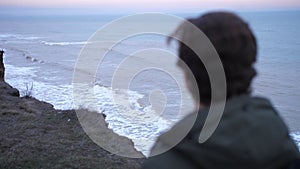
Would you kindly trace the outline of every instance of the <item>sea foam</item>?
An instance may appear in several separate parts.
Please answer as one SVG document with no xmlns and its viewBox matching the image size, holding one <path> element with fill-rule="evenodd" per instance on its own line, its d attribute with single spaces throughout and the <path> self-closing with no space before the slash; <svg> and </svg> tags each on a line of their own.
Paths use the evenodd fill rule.
<svg viewBox="0 0 300 169">
<path fill-rule="evenodd" d="M 80 42 L 50 42 L 42 41 L 43 44 L 51 46 L 60 46 L 75 45 L 84 45 L 89 43 L 84 41 Z"/>
</svg>

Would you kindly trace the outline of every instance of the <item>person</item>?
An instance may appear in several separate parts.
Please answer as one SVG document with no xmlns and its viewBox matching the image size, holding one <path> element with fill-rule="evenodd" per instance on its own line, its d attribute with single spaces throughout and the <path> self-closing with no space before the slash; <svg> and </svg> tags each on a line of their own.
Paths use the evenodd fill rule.
<svg viewBox="0 0 300 169">
<path fill-rule="evenodd" d="M 204 65 L 194 51 L 189 48 L 185 43 L 179 41 L 179 60 L 183 61 L 191 71 L 196 81 L 200 99 L 199 112 L 197 109 L 197 116 L 190 115 L 186 117 L 168 131 L 160 136 L 157 140 L 151 151 L 150 157 L 146 159 L 143 165 L 143 169 L 275 169 L 292 167 L 297 168 L 293 162 L 300 158 L 299 151 L 293 140 L 291 138 L 287 127 L 278 113 L 267 98 L 255 97 L 251 95 L 251 81 L 256 76 L 256 71 L 253 65 L 256 61 L 257 49 L 257 44 L 256 39 L 248 24 L 235 14 L 230 12 L 211 12 L 194 19 L 187 20 L 201 30 L 207 37 L 216 50 L 222 63 L 224 69 L 226 80 L 226 93 L 227 91 L 225 106 L 222 117 L 217 127 L 211 136 L 203 143 L 199 143 L 199 136 L 204 125 L 212 99 L 211 96 L 211 86 L 208 74 Z M 164 153 L 156 153 L 157 149 L 168 143 L 169 137 L 175 136 L 183 125 L 191 123 L 192 118 L 196 118 L 192 127 L 184 138 L 177 144 Z M 179 29 L 183 37 L 189 34 L 188 38 L 197 38 L 192 33 L 179 26 Z M 190 75 L 185 74 L 188 86 L 189 86 Z M 199 47 L 203 44 L 199 43 Z"/>
</svg>

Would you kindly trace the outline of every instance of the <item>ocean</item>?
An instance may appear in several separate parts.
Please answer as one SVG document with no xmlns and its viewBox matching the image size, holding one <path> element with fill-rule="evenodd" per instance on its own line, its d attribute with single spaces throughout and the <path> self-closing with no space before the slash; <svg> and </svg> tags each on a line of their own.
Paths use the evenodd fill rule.
<svg viewBox="0 0 300 169">
<path fill-rule="evenodd" d="M 52 15 L 33 16 L 27 15 L 21 16 L 8 14 L 0 16 L 0 49 L 5 50 L 6 81 L 19 90 L 22 96 L 31 95 L 37 99 L 51 103 L 57 109 L 85 108 L 105 114 L 109 127 L 119 134 L 132 139 L 136 148 L 147 155 L 156 137 L 185 115 L 193 110 L 191 95 L 181 95 L 188 92 L 182 87 L 179 79 L 183 79 L 183 74 L 176 66 L 176 60 L 168 60 L 169 65 L 162 65 L 171 72 L 158 69 L 147 69 L 139 71 L 131 80 L 126 90 L 112 87 L 113 77 L 125 59 L 132 53 L 149 49 L 159 49 L 176 55 L 176 44 L 167 45 L 165 36 L 150 33 L 137 35 L 124 39 L 112 48 L 99 49 L 108 52 L 93 74 L 93 80 L 89 85 L 96 99 L 96 104 L 91 104 L 91 100 L 84 97 L 90 92 L 82 88 L 80 98 L 75 99 L 80 101 L 75 104 L 73 94 L 73 73 L 83 47 L 89 43 L 89 39 L 97 30 L 123 16 L 120 15 Z M 300 80 L 300 65 L 300 21 L 300 11 L 256 11 L 238 13 L 250 24 L 257 38 L 259 49 L 257 67 L 258 75 L 254 81 L 252 88 L 255 95 L 268 97 L 272 102 L 289 127 L 292 136 L 300 149 Z M 131 106 L 120 109 L 114 104 L 115 96 L 120 100 L 129 100 Z M 138 63 L 145 63 L 151 65 L 153 60 L 145 58 L 135 58 L 139 61 L 135 66 L 142 66 Z M 152 104 L 163 104 L 163 108 L 159 111 L 164 113 L 157 115 Z M 197 16 L 200 14 L 175 14 L 184 18 Z M 178 111 L 181 107 L 183 99 L 185 101 L 184 108 L 186 112 L 178 115 Z M 131 77 L 125 73 L 118 81 L 122 82 Z M 119 32 L 108 32 L 107 37 L 115 37 Z M 142 20 L 137 24 L 142 24 L 146 20 Z M 124 32 L 129 28 L 124 27 Z M 129 72 L 126 69 L 120 71 Z M 92 72 L 86 72 L 87 76 Z"/>
</svg>

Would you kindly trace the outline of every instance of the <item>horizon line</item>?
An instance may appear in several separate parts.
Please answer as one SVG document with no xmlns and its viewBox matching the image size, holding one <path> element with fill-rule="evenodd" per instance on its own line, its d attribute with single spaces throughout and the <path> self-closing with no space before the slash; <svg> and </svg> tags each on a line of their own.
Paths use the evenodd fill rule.
<svg viewBox="0 0 300 169">
<path fill-rule="evenodd" d="M 7 5 L 0 5 L 0 14 L 12 15 L 16 15 L 20 14 L 25 15 L 103 15 L 108 14 L 112 15 L 129 14 L 146 13 L 150 12 L 165 13 L 175 14 L 194 13 L 199 13 L 207 11 L 218 11 L 222 10 L 238 12 L 270 12 L 275 11 L 273 12 L 280 11 L 300 11 L 300 7 L 251 7 L 247 8 L 229 7 L 216 7 L 192 9 L 160 9 L 154 10 L 148 9 L 142 10 L 144 9 L 122 9 L 124 10 L 116 9 L 112 9 L 105 7 L 48 7 L 27 6 Z M 24 11 L 29 13 L 23 13 Z M 49 11 L 42 11 L 47 10 Z"/>
</svg>

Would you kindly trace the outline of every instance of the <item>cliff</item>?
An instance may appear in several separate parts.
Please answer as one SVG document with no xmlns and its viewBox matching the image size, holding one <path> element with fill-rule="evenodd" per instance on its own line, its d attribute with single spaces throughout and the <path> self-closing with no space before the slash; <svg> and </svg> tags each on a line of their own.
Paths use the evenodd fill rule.
<svg viewBox="0 0 300 169">
<path fill-rule="evenodd" d="M 3 81 L 4 81 L 5 70 L 3 60 L 3 56 L 4 52 L 2 49 L 0 52 L 0 82 Z"/>
<path fill-rule="evenodd" d="M 143 158 L 137 159 L 132 159 L 118 156 L 110 153 L 103 149 L 92 141 L 83 130 L 77 118 L 76 112 L 72 110 L 65 111 L 55 110 L 51 104 L 28 97 L 24 98 L 19 97 L 19 92 L 4 81 L 4 76 L 3 53 L 1 53 L 0 67 L 2 80 L 0 83 L 0 168 L 50 168 L 54 169 L 67 168 L 99 168 L 103 169 L 108 168 L 129 168 L 131 169 L 140 168 Z M 142 155 L 134 149 L 132 141 L 124 137 L 119 136 L 114 133 L 108 128 L 103 115 L 95 112 L 88 112 L 96 119 L 98 123 L 101 123 L 104 129 L 122 141 L 122 145 L 117 145 L 127 147 L 127 152 L 134 151 L 138 154 Z M 81 110 L 80 113 L 87 113 L 87 110 Z M 100 136 L 107 137 L 106 135 Z"/>
</svg>

